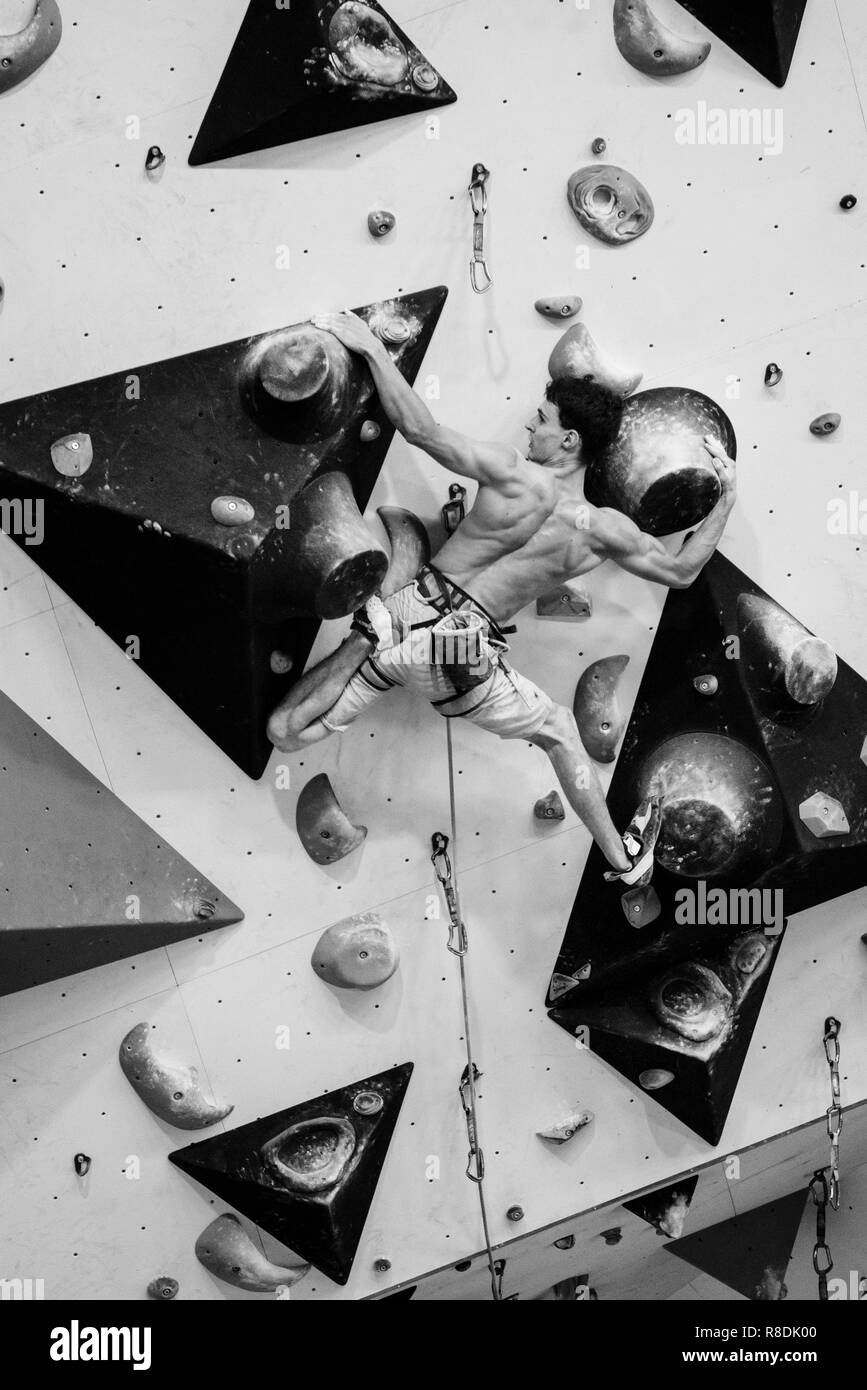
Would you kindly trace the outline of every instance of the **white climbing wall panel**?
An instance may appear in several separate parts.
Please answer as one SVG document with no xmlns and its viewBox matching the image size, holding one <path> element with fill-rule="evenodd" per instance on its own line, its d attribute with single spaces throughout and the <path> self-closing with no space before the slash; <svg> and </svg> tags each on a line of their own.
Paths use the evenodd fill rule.
<svg viewBox="0 0 867 1390">
<path fill-rule="evenodd" d="M 191 170 L 186 157 L 245 10 L 243 0 L 62 0 L 64 40 L 47 68 L 0 100 L 0 392 L 5 400 L 291 323 L 312 313 L 445 282 L 451 293 L 419 380 L 444 422 L 477 435 L 521 442 L 558 331 L 533 311 L 539 294 L 580 293 L 584 320 L 604 346 L 644 370 L 646 385 L 686 384 L 727 407 L 740 439 L 740 496 L 723 552 L 867 675 L 867 534 L 831 535 L 828 502 L 867 491 L 867 26 L 859 0 L 810 0 L 788 86 L 780 93 L 717 41 L 705 67 L 661 84 L 628 68 L 611 37 L 611 0 L 388 0 L 387 6 L 460 94 L 438 117 L 437 139 L 423 115 Z M 116 1047 L 128 1027 L 148 1018 L 236 1105 L 229 1126 L 411 1059 L 416 1067 L 349 1284 L 344 1290 L 314 1273 L 293 1290 L 293 1299 L 365 1298 L 475 1255 L 482 1241 L 475 1191 L 465 1179 L 466 1137 L 456 1086 L 464 1063 L 457 963 L 446 951 L 443 921 L 430 920 L 430 833 L 449 827 L 445 726 L 429 709 L 397 694 L 341 738 L 302 756 L 275 760 L 260 783 L 249 782 L 22 552 L 0 537 L 0 686 L 247 911 L 241 926 L 0 1000 L 0 1277 L 45 1278 L 46 1297 L 140 1299 L 150 1277 L 172 1274 L 183 1298 L 255 1298 L 217 1282 L 194 1260 L 193 1241 L 220 1206 L 165 1160 L 188 1139 L 145 1111 L 121 1075 Z M 760 1173 L 765 1141 L 815 1121 L 829 1103 L 821 1038 L 824 1017 L 843 1019 L 844 1101 L 867 1100 L 865 890 L 793 919 L 786 936 L 720 1148 L 713 1150 L 548 1021 L 544 993 L 588 849 L 588 836 L 571 814 L 565 824 L 538 826 L 531 807 L 554 783 L 543 754 L 455 724 L 461 881 L 471 940 L 470 985 L 494 1241 L 536 1233 L 750 1147 Z M 570 703 L 577 675 L 601 654 L 630 654 L 626 698 L 634 698 L 664 597 L 660 590 L 605 565 L 585 585 L 593 593 L 593 621 L 558 625 L 521 615 L 514 662 Z M 607 139 L 608 156 L 642 178 L 657 204 L 653 230 L 614 252 L 582 234 L 564 200 L 567 176 Z M 349 913 L 376 909 L 393 925 L 403 964 L 391 983 L 369 996 L 337 995 L 308 966 L 319 930 Z M 312 774 L 327 770 L 349 813 L 371 831 L 361 853 L 331 868 L 313 866 L 294 837 L 297 791 Z M 779 154 L 755 146 L 681 145 L 673 138 L 681 108 L 744 106 L 783 112 Z M 397 439 L 370 505 L 401 503 L 434 520 L 450 479 Z M 469 290 L 470 219 L 465 184 L 476 160 L 491 168 L 490 261 L 496 284 L 479 300 Z M 552 1277 L 592 1271 L 597 1242 L 533 1262 L 535 1293 Z M 568 1147 L 553 1152 L 534 1136 L 576 1102 L 597 1113 Z M 646 1296 L 623 1279 L 606 1247 L 604 1296 Z M 659 16 L 686 34 L 701 28 L 673 0 L 654 0 Z M 158 142 L 168 155 L 164 178 L 152 185 L 143 175 L 146 147 Z M 700 1215 L 698 1228 L 739 1208 L 737 1182 Z M 833 438 L 816 440 L 807 423 L 825 409 L 844 415 Z M 367 212 L 391 206 L 397 232 L 373 242 Z M 773 393 L 763 387 L 764 364 L 775 359 L 786 377 Z M 74 1177 L 73 1153 L 94 1158 L 89 1179 Z M 770 1176 L 746 1206 L 783 1194 Z M 291 766 L 291 789 L 277 790 L 278 761 Z M 338 639 L 339 625 L 322 632 L 318 652 Z M 859 195 L 854 212 L 840 212 L 841 195 Z M 289 247 L 289 269 L 277 269 L 278 248 Z"/>
</svg>

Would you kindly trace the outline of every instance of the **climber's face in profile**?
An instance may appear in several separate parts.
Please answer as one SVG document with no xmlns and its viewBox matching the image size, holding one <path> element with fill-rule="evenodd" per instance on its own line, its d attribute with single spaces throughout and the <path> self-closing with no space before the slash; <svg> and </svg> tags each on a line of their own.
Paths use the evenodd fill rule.
<svg viewBox="0 0 867 1390">
<path fill-rule="evenodd" d="M 581 439 L 577 430 L 565 428 L 561 421 L 557 405 L 544 399 L 526 426 L 529 436 L 527 455 L 529 460 L 543 465 L 563 463 L 569 457 L 577 458 L 580 451 Z"/>
</svg>

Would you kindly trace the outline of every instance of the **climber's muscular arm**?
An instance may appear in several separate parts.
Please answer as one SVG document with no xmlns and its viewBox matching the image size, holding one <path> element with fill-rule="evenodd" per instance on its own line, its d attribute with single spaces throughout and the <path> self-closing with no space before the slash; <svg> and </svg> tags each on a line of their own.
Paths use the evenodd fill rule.
<svg viewBox="0 0 867 1390">
<path fill-rule="evenodd" d="M 708 438 L 705 443 L 721 484 L 721 495 L 714 508 L 676 553 L 672 554 L 655 538 L 643 532 L 624 514 L 609 508 L 597 508 L 590 514 L 590 546 L 601 559 L 612 559 L 628 572 L 675 589 L 686 589 L 692 584 L 718 546 L 734 503 L 736 492 L 735 465 L 716 441 Z"/>
<path fill-rule="evenodd" d="M 517 450 L 504 444 L 477 441 L 439 424 L 422 400 L 406 381 L 383 344 L 359 317 L 349 312 L 315 316 L 312 323 L 332 333 L 350 350 L 364 357 L 370 369 L 382 405 L 391 422 L 408 442 L 423 449 L 447 469 L 485 484 L 508 489 L 513 482 L 517 484 L 523 461 Z"/>
</svg>

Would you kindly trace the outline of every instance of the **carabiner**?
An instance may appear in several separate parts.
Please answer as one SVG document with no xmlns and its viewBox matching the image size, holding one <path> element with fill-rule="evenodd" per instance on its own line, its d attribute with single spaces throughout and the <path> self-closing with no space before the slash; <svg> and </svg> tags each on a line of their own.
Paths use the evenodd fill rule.
<svg viewBox="0 0 867 1390">
<path fill-rule="evenodd" d="M 485 219 L 488 205 L 487 194 L 487 182 L 491 172 L 481 163 L 476 163 L 472 170 L 468 191 L 474 217 L 473 232 L 473 254 L 470 264 L 470 278 L 473 291 L 478 294 L 486 293 L 493 284 L 493 279 L 488 269 L 485 253 Z"/>
</svg>

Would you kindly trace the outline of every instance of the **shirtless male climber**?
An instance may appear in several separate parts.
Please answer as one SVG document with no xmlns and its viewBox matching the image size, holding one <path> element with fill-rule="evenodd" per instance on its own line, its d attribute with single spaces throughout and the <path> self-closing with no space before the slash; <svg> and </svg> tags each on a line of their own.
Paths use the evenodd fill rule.
<svg viewBox="0 0 867 1390">
<path fill-rule="evenodd" d="M 660 816 L 658 805 L 643 806 L 622 838 L 611 819 L 599 780 L 581 740 L 573 714 L 507 665 L 501 626 L 538 596 L 611 560 L 629 572 L 671 588 L 688 588 L 718 546 L 735 498 L 735 466 L 715 439 L 704 441 L 723 490 L 715 507 L 675 555 L 616 509 L 591 507 L 584 495 L 585 467 L 618 435 L 623 400 L 592 381 L 566 379 L 553 382 L 530 423 L 527 457 L 506 444 L 478 442 L 437 423 L 367 325 L 350 311 L 314 317 L 313 322 L 366 360 L 387 416 L 399 432 L 449 470 L 479 483 L 476 499 L 465 519 L 415 581 L 383 601 L 373 598 L 357 615 L 349 636 L 335 652 L 302 676 L 270 717 L 269 739 L 283 752 L 296 751 L 344 729 L 390 687 L 403 686 L 425 697 L 444 717 L 461 717 L 507 739 L 525 739 L 547 752 L 568 801 L 590 831 L 612 868 L 608 876 L 630 886 L 649 882 Z M 462 668 L 432 661 L 431 643 L 420 650 L 419 635 L 441 628 L 443 621 L 479 627 L 490 665 Z"/>
</svg>

